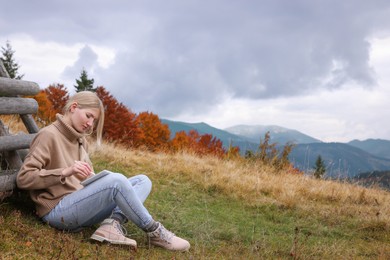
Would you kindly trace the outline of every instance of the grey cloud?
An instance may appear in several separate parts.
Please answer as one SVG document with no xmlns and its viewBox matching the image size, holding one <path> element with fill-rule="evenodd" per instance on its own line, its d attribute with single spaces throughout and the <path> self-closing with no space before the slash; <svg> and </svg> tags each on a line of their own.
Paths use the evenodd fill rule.
<svg viewBox="0 0 390 260">
<path fill-rule="evenodd" d="M 66 67 L 62 73 L 62 77 L 65 79 L 74 80 L 79 78 L 82 70 L 85 69 L 87 72 L 89 77 L 93 77 L 92 76 L 95 70 L 99 70 L 99 66 L 97 61 L 98 57 L 96 53 L 87 45 L 86 45 L 79 51 L 79 56 L 76 62 L 71 66 Z M 69 88 L 72 86 L 68 86 Z"/>
<path fill-rule="evenodd" d="M 298 95 L 323 88 L 335 89 L 350 81 L 357 82 L 360 86 L 371 87 L 375 85 L 374 71 L 369 64 L 369 54 L 370 46 L 367 39 L 377 32 L 388 30 L 390 13 L 388 1 L 340 0 L 313 1 L 307 0 L 287 1 L 210 1 L 201 4 L 197 1 L 172 1 L 68 1 L 61 3 L 50 1 L 41 1 L 44 8 L 29 2 L 24 3 L 29 12 L 19 10 L 16 5 L 7 0 L 15 19 L 5 27 L 0 27 L 3 32 L 12 33 L 24 31 L 40 39 L 74 43 L 82 42 L 110 47 L 117 51 L 115 63 L 107 69 L 95 68 L 95 83 L 103 85 L 129 107 L 139 110 L 149 109 L 164 115 L 172 115 L 185 111 L 209 110 L 225 95 L 255 99 L 263 99 L 284 96 Z M 89 65 L 96 63 L 96 57 L 86 48 L 73 68 L 67 68 L 63 74 L 74 77 L 75 70 L 81 70 L 82 61 L 89 61 Z M 24 22 L 27 16 L 29 23 Z"/>
</svg>

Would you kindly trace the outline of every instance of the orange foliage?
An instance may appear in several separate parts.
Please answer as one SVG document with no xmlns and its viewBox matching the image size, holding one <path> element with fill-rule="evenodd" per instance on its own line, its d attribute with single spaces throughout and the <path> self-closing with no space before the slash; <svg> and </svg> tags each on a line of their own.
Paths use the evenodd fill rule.
<svg viewBox="0 0 390 260">
<path fill-rule="evenodd" d="M 144 146 L 151 151 L 162 151 L 167 149 L 169 144 L 170 132 L 168 125 L 161 123 L 161 122 L 158 116 L 150 112 L 140 112 L 137 118 L 138 122 L 138 126 L 142 132 L 142 134 L 140 137 L 140 143 Z"/>
<path fill-rule="evenodd" d="M 119 143 L 124 145 L 128 147 L 138 147 L 141 134 L 141 131 L 138 127 L 137 122 L 136 115 L 130 111 L 126 106 L 116 100 L 104 87 L 101 86 L 96 89 L 96 93 L 100 99 L 101 99 L 105 109 L 105 120 L 104 124 L 103 137 L 109 141 Z"/>
<path fill-rule="evenodd" d="M 177 132 L 171 143 L 171 146 L 174 151 L 187 150 L 187 149 L 192 151 L 199 155 L 203 155 L 210 154 L 222 158 L 226 153 L 225 148 L 224 150 L 222 141 L 217 138 L 212 136 L 211 134 L 207 134 L 201 135 L 195 130 L 190 130 L 187 135 L 184 131 Z"/>
<path fill-rule="evenodd" d="M 218 157 L 222 158 L 226 152 L 224 148 L 223 149 L 223 145 L 222 141 L 215 137 L 214 137 L 210 134 L 205 134 L 201 136 L 198 143 L 199 147 L 204 154 L 211 154 Z"/>
<path fill-rule="evenodd" d="M 176 152 L 179 151 L 181 151 L 189 149 L 191 140 L 190 138 L 185 131 L 179 131 L 178 133 L 177 131 L 171 142 L 171 149 Z"/>
<path fill-rule="evenodd" d="M 196 130 L 192 130 L 187 133 L 183 131 L 177 132 L 174 138 L 170 142 L 170 131 L 168 125 L 162 123 L 157 115 L 150 112 L 142 112 L 137 115 L 131 112 L 126 106 L 118 102 L 102 85 L 96 89 L 96 93 L 103 103 L 105 111 L 105 119 L 103 131 L 103 136 L 107 141 L 121 144 L 127 147 L 145 147 L 151 151 L 167 151 L 170 149 L 176 152 L 184 150 L 192 151 L 199 155 L 204 155 L 208 154 L 216 156 L 220 158 L 224 157 L 227 153 L 223 146 L 222 141 L 210 134 L 200 135 Z M 56 113 L 61 113 L 64 106 L 69 99 L 69 95 L 64 85 L 58 84 L 48 86 L 45 90 L 41 90 L 38 95 L 34 96 L 40 106 L 36 117 L 45 125 L 54 121 Z M 239 154 L 239 149 L 235 147 L 230 147 L 229 152 L 230 156 Z"/>
<path fill-rule="evenodd" d="M 231 159 L 235 158 L 239 158 L 240 156 L 240 149 L 239 147 L 230 145 L 227 151 L 226 152 L 227 158 L 231 158 Z"/>
<path fill-rule="evenodd" d="M 49 122 L 53 122 L 56 118 L 55 117 L 57 113 L 61 113 L 63 108 L 68 100 L 69 100 L 69 94 L 67 90 L 64 86 L 63 84 L 53 84 L 46 88 L 45 91 L 47 97 L 51 104 L 50 111 L 50 117 L 48 117 Z"/>
<path fill-rule="evenodd" d="M 42 90 L 36 95 L 32 97 L 37 101 L 38 105 L 38 110 L 36 114 L 37 115 L 34 115 L 36 121 L 40 123 L 44 126 L 51 122 L 50 119 L 52 116 L 52 112 L 51 107 L 52 109 L 52 104 L 48 98 L 46 93 L 45 90 Z"/>
<path fill-rule="evenodd" d="M 289 163 L 285 168 L 285 171 L 290 174 L 301 175 L 302 175 L 305 173 L 292 165 L 294 164 Z"/>
</svg>

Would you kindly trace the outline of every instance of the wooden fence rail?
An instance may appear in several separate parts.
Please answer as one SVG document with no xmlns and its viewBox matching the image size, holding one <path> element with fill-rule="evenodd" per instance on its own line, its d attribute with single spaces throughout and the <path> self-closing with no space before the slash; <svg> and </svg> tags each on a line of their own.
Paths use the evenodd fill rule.
<svg viewBox="0 0 390 260">
<path fill-rule="evenodd" d="M 27 149 L 29 148 L 32 140 L 39 129 L 32 116 L 38 109 L 38 105 L 35 99 L 31 98 L 24 98 L 20 96 L 33 96 L 39 93 L 40 90 L 38 84 L 29 81 L 10 79 L 8 74 L 1 60 L 0 61 L 0 115 L 11 115 L 15 114 L 20 116 L 29 134 L 11 134 L 8 129 L 0 119 L 0 161 L 1 165 L 0 178 L 0 201 L 11 195 L 13 190 L 16 188 L 16 176 L 22 164 L 23 159 Z"/>
<path fill-rule="evenodd" d="M 0 96 L 15 96 L 22 95 L 29 96 L 36 95 L 39 91 L 40 90 L 38 84 L 34 82 L 19 80 L 1 77 L 0 80 Z"/>
</svg>

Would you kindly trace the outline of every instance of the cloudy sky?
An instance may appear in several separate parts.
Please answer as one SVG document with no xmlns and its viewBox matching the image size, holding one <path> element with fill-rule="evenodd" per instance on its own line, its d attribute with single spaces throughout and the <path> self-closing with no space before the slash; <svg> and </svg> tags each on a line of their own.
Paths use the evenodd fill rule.
<svg viewBox="0 0 390 260">
<path fill-rule="evenodd" d="M 224 128 L 239 124 L 256 125 L 277 125 L 297 130 L 326 142 L 347 142 L 354 139 L 381 138 L 390 140 L 390 2 L 386 0 L 253 0 L 152 0 L 83 0 L 38 0 L 32 1 L 13 0 L 0 0 L 0 46 L 5 46 L 8 39 L 15 51 L 14 57 L 21 67 L 19 72 L 25 74 L 24 79 L 37 82 L 42 89 L 53 83 L 62 83 L 73 94 L 75 81 L 84 67 L 95 82 L 95 86 L 103 86 L 120 101 L 134 112 L 149 111 L 158 114 L 160 118 L 190 122 L 204 122 L 218 128 Z"/>
</svg>

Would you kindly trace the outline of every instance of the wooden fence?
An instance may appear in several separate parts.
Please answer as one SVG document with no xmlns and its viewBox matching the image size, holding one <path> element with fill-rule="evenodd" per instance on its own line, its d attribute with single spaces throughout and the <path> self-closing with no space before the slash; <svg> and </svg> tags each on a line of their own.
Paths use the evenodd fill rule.
<svg viewBox="0 0 390 260">
<path fill-rule="evenodd" d="M 23 159 L 27 152 L 33 138 L 39 129 L 32 116 L 38 109 L 38 105 L 35 99 L 31 98 L 25 98 L 20 96 L 30 96 L 38 94 L 40 90 L 38 84 L 29 81 L 10 79 L 8 74 L 1 60 L 0 61 L 0 115 L 19 115 L 28 133 L 29 134 L 24 133 L 12 134 L 0 118 L 0 161 L 1 165 L 0 176 L 0 201 L 11 195 L 16 186 L 16 176 L 22 164 Z"/>
</svg>

